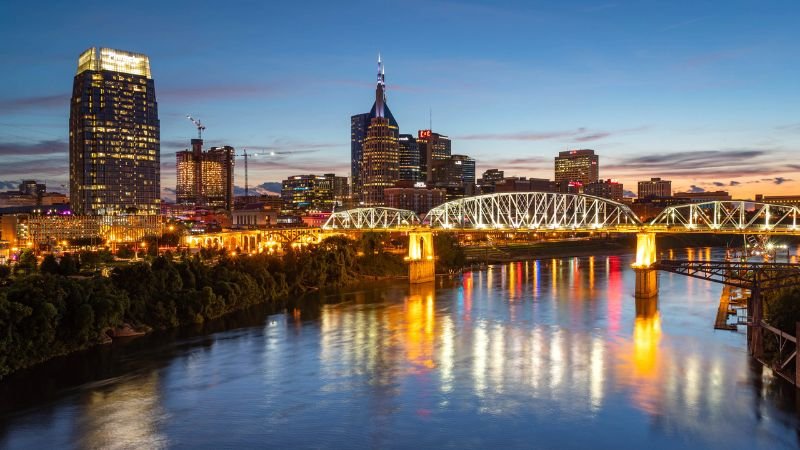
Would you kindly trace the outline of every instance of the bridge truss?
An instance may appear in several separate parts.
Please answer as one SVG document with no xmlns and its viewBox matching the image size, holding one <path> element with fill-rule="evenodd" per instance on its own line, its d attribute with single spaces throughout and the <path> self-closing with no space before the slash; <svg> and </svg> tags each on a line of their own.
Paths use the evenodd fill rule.
<svg viewBox="0 0 800 450">
<path fill-rule="evenodd" d="M 794 206 L 778 205 L 755 202 L 739 201 L 713 201 L 668 207 L 651 222 L 648 227 L 655 231 L 679 231 L 748 233 L 779 232 L 786 232 L 791 233 L 799 231 L 800 208 Z M 748 210 L 749 205 L 754 208 Z"/>
<path fill-rule="evenodd" d="M 413 211 L 386 207 L 368 207 L 366 208 L 359 208 L 336 212 L 331 215 L 322 227 L 327 230 L 336 229 L 380 229 L 399 228 L 420 225 L 420 218 Z"/>
<path fill-rule="evenodd" d="M 642 225 L 633 212 L 625 205 L 603 198 L 580 194 L 547 193 L 541 192 L 514 192 L 489 194 L 459 199 L 442 204 L 429 211 L 424 220 L 431 228 L 494 229 L 568 230 L 592 230 L 609 229 L 622 226 L 637 227 Z"/>
<path fill-rule="evenodd" d="M 751 289 L 757 282 L 761 291 L 797 286 L 800 282 L 800 265 L 789 263 L 764 263 L 725 261 L 660 260 L 655 264 L 653 268 L 660 270 L 679 274 L 745 289 Z"/>
</svg>

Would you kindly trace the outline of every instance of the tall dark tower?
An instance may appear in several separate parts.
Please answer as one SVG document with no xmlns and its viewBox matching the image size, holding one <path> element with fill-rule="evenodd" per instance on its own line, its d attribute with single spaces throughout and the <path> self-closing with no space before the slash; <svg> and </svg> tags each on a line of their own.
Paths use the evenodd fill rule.
<svg viewBox="0 0 800 450">
<path fill-rule="evenodd" d="M 158 214 L 160 209 L 160 130 L 154 86 L 148 56 L 107 48 L 90 48 L 79 56 L 77 73 L 74 79 L 70 111 L 70 200 L 72 208 L 77 214 L 108 215 L 131 213 L 140 214 Z"/>
<path fill-rule="evenodd" d="M 378 71 L 375 95 L 375 103 L 371 112 L 371 118 L 366 137 L 363 142 L 362 159 L 360 166 L 360 174 L 362 201 L 366 206 L 379 206 L 384 205 L 384 189 L 393 186 L 399 179 L 399 130 L 396 123 L 387 116 L 388 107 L 386 105 L 384 68 L 379 55 L 378 62 Z"/>
<path fill-rule="evenodd" d="M 363 158 L 364 142 L 367 137 L 367 133 L 372 119 L 377 117 L 378 103 L 376 97 L 376 101 L 369 112 L 351 116 L 351 168 L 352 190 L 355 200 L 364 202 L 363 195 L 364 182 L 363 177 Z M 388 106 L 385 102 L 385 94 L 382 98 L 382 116 L 388 120 L 390 128 L 394 133 L 395 141 L 399 136 L 399 127 Z M 378 83 L 385 92 L 385 76 L 379 54 L 378 61 Z"/>
</svg>

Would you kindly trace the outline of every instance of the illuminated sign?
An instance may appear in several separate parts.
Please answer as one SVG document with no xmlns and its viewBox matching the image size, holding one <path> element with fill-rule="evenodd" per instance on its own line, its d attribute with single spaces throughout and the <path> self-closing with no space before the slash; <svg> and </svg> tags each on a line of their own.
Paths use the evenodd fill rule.
<svg viewBox="0 0 800 450">
<path fill-rule="evenodd" d="M 418 136 L 420 139 L 427 138 L 431 136 L 431 130 L 419 130 L 418 135 Z"/>
</svg>

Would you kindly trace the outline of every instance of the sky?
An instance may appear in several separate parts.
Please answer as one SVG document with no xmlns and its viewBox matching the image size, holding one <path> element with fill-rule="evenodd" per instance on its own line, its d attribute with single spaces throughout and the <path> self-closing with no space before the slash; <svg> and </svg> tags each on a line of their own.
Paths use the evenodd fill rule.
<svg viewBox="0 0 800 450">
<path fill-rule="evenodd" d="M 735 198 L 800 193 L 800 3 L 796 1 L 472 1 L 251 1 L 26 2 L 11 0 L 0 17 L 0 189 L 15 189 L 21 178 L 43 179 L 53 191 L 68 185 L 68 129 L 69 101 L 79 53 L 90 47 L 110 47 L 149 55 L 161 122 L 161 181 L 164 198 L 171 198 L 175 185 L 175 152 L 187 148 L 197 129 L 185 118 L 188 113 L 204 122 L 206 145 L 227 145 L 261 155 L 250 159 L 250 186 L 277 181 L 293 174 L 332 173 L 350 175 L 350 115 L 369 111 L 373 101 L 377 53 L 385 62 L 388 103 L 403 133 L 415 134 L 432 123 L 434 131 L 451 136 L 454 153 L 475 157 L 477 174 L 491 168 L 505 169 L 506 176 L 553 178 L 553 159 L 559 151 L 588 147 L 600 154 L 600 177 L 623 181 L 626 190 L 636 192 L 636 181 L 657 177 L 673 180 L 673 191 L 728 190 Z M 236 166 L 236 186 L 245 185 L 242 160 Z"/>
</svg>

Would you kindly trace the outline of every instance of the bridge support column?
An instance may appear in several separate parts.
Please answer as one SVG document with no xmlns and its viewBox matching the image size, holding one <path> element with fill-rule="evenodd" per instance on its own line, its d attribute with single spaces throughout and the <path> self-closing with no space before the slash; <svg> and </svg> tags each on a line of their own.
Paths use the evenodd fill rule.
<svg viewBox="0 0 800 450">
<path fill-rule="evenodd" d="M 763 304 L 762 303 L 760 288 L 757 281 L 751 289 L 751 295 L 747 304 L 748 318 L 749 318 L 747 339 L 748 343 L 748 349 L 752 357 L 759 358 L 763 358 L 763 352 L 762 313 Z"/>
<path fill-rule="evenodd" d="M 636 277 L 635 282 L 635 299 L 650 299 L 658 297 L 658 275 L 657 270 L 650 268 L 634 268 Z"/>
<path fill-rule="evenodd" d="M 435 280 L 435 259 L 433 243 L 433 234 L 429 231 L 413 231 L 409 233 L 409 253 L 407 259 L 409 263 L 409 280 L 412 284 L 429 282 Z"/>
<path fill-rule="evenodd" d="M 657 270 L 652 267 L 656 260 L 656 246 L 655 233 L 649 232 L 637 233 L 637 241 L 636 260 L 633 265 L 634 270 L 636 274 L 635 285 L 635 298 L 640 299 L 649 299 L 658 296 L 658 277 Z"/>
</svg>

